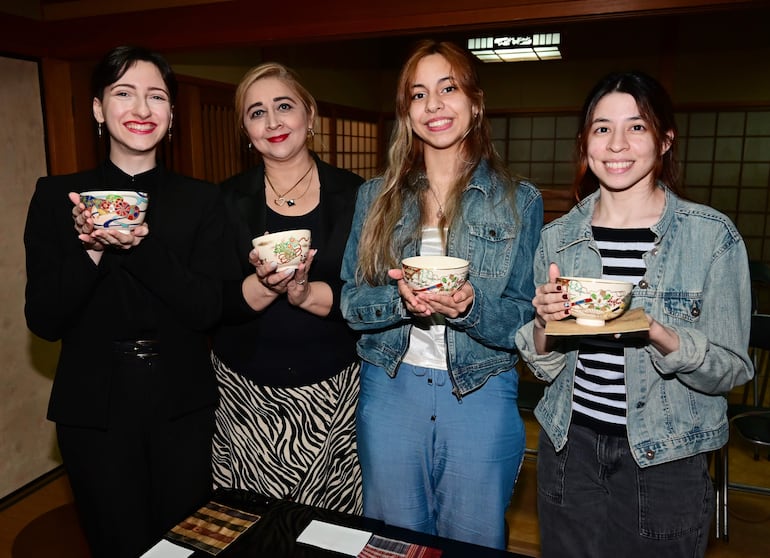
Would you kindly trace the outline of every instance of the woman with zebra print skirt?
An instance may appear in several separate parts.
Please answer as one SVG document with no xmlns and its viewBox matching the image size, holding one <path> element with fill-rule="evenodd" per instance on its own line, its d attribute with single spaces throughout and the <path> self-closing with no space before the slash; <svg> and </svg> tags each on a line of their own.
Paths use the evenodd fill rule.
<svg viewBox="0 0 770 558">
<path fill-rule="evenodd" d="M 265 495 L 351 513 L 361 513 L 361 475 L 356 453 L 355 414 L 359 385 L 355 338 L 339 312 L 341 261 L 352 218 L 359 176 L 323 163 L 308 147 L 317 113 L 316 102 L 291 71 L 276 63 L 266 63 L 249 70 L 236 90 L 235 103 L 239 126 L 262 157 L 262 164 L 226 181 L 222 186 L 229 221 L 230 251 L 223 323 L 214 336 L 212 357 L 219 385 L 220 396 L 213 447 L 214 485 L 251 490 Z M 313 244 L 306 261 L 295 270 L 279 271 L 276 266 L 259 260 L 251 240 L 267 231 L 310 229 Z"/>
</svg>

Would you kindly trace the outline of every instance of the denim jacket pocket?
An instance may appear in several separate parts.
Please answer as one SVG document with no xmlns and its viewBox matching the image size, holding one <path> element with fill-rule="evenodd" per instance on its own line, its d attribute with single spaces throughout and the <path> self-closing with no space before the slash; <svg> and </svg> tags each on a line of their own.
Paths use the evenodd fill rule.
<svg viewBox="0 0 770 558">
<path fill-rule="evenodd" d="M 464 250 L 470 262 L 470 275 L 486 278 L 494 278 L 507 277 L 509 272 L 513 250 L 514 241 L 517 235 L 517 226 L 499 223 L 476 223 L 468 225 L 467 245 Z"/>
<path fill-rule="evenodd" d="M 668 323 L 675 324 L 681 321 L 689 323 L 695 323 L 699 320 L 703 303 L 703 296 L 702 292 L 669 292 L 664 294 L 663 305 L 663 310 Z"/>
</svg>

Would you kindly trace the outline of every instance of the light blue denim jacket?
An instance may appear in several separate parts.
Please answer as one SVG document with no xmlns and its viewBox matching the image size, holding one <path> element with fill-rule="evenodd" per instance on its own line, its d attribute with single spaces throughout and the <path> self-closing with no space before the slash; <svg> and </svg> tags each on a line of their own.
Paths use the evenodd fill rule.
<svg viewBox="0 0 770 558">
<path fill-rule="evenodd" d="M 625 349 L 627 410 L 627 433 L 633 456 L 640 467 L 663 463 L 719 448 L 728 440 L 725 393 L 751 379 L 754 372 L 747 353 L 750 324 L 750 282 L 747 253 L 741 236 L 728 218 L 710 207 L 682 200 L 666 188 L 666 204 L 661 220 L 651 228 L 655 235 L 655 247 L 644 255 L 647 270 L 643 279 L 634 287 L 631 307 L 643 307 L 646 313 L 679 335 L 680 349 L 664 356 L 646 342 Z M 533 321 L 520 329 L 516 340 L 522 356 L 537 377 L 550 383 L 534 413 L 558 451 L 566 444 L 571 417 L 571 407 L 578 338 L 563 337 L 557 350 L 540 356 L 533 348 Z M 597 191 L 577 205 L 565 216 L 545 226 L 535 260 L 535 280 L 538 285 L 547 282 L 549 262 L 558 263 L 561 275 L 600 277 L 602 272 L 601 256 L 592 236 L 591 221 L 598 195 Z"/>
<path fill-rule="evenodd" d="M 489 171 L 487 163 L 480 163 L 463 194 L 461 214 L 447 236 L 448 255 L 463 258 L 470 262 L 469 280 L 475 290 L 475 298 L 468 312 L 462 317 L 446 320 L 447 361 L 454 394 L 459 398 L 480 387 L 492 375 L 511 370 L 518 360 L 515 344 L 515 331 L 534 316 L 531 300 L 534 295 L 532 263 L 543 219 L 543 204 L 540 192 L 528 182 L 520 182 L 516 190 L 514 209 L 501 184 Z M 393 377 L 408 347 L 412 318 L 405 308 L 394 280 L 380 286 L 356 283 L 356 267 L 360 232 L 368 212 L 382 185 L 382 180 L 378 178 L 366 182 L 359 190 L 352 228 L 343 262 L 341 275 L 344 282 L 341 298 L 341 311 L 353 329 L 362 332 L 357 348 L 359 356 L 364 360 L 385 369 Z M 418 255 L 421 238 L 408 238 L 419 221 L 418 202 L 405 202 L 403 215 L 394 229 L 394 246 L 402 246 L 401 257 Z"/>
</svg>

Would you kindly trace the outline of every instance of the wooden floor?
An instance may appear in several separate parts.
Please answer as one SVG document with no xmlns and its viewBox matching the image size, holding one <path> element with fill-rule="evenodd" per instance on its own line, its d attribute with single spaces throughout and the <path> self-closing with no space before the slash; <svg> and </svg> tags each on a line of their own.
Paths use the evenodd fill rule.
<svg viewBox="0 0 770 558">
<path fill-rule="evenodd" d="M 54 474 L 28 493 L 6 500 L 0 510 L 0 558 L 88 558 L 88 552 L 78 528 L 71 503 L 72 497 L 66 476 L 62 474 Z M 707 558 L 770 558 L 770 497 L 730 491 L 729 542 L 711 539 L 707 553 Z M 536 511 L 536 485 L 534 457 L 528 457 L 525 461 L 507 516 L 510 530 L 509 549 L 533 557 L 539 555 L 539 540 Z M 732 440 L 730 453 L 731 481 L 770 487 L 770 463 L 765 456 L 756 461 L 748 448 L 738 440 Z M 529 416 L 524 418 L 527 423 L 527 447 L 535 447 L 537 427 Z"/>
</svg>

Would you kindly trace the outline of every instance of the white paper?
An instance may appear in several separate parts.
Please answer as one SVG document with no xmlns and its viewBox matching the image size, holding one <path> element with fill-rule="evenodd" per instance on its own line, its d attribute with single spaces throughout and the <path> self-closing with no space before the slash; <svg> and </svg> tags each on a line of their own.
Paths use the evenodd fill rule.
<svg viewBox="0 0 770 558">
<path fill-rule="evenodd" d="M 297 542 L 314 546 L 344 554 L 351 556 L 358 556 L 371 538 L 373 533 L 326 523 L 321 521 L 313 520 L 298 537 Z"/>
<path fill-rule="evenodd" d="M 141 558 L 186 558 L 192 555 L 195 551 L 177 545 L 163 538 L 161 541 L 147 551 Z"/>
</svg>

